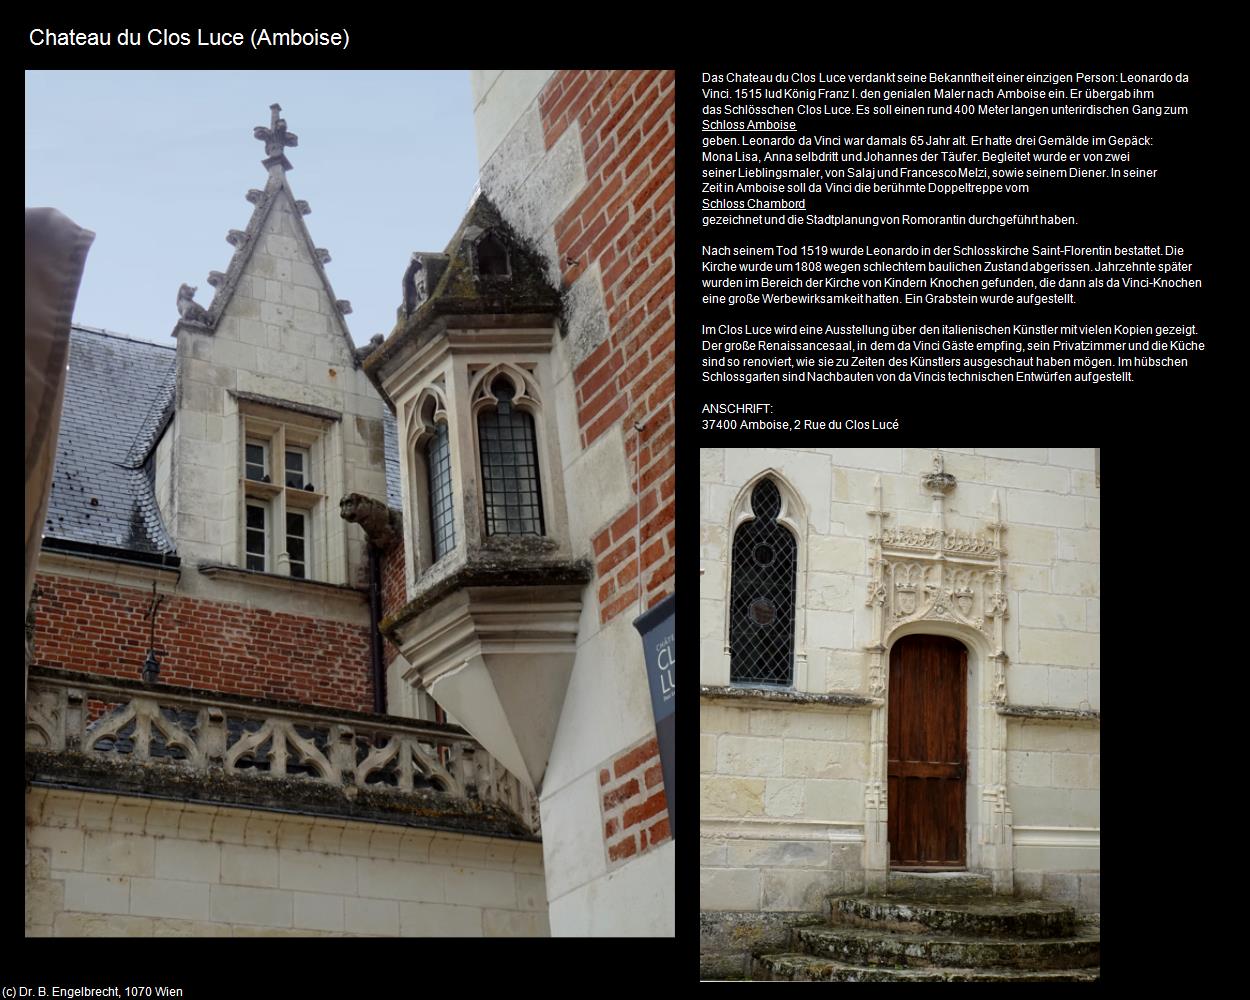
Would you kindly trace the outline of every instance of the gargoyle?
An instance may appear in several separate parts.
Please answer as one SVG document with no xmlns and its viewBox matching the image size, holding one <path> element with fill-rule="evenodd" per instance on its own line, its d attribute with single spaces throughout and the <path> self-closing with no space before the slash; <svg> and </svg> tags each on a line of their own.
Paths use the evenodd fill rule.
<svg viewBox="0 0 1250 1000">
<path fill-rule="evenodd" d="M 351 493 L 340 499 L 340 516 L 346 521 L 360 524 L 371 544 L 380 551 L 386 551 L 400 540 L 402 527 L 400 514 L 388 508 L 386 504 L 358 493 Z"/>
</svg>

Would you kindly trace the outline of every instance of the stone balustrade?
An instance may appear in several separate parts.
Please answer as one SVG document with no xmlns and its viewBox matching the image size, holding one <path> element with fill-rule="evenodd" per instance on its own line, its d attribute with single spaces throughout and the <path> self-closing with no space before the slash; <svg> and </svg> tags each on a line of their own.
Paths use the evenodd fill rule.
<svg viewBox="0 0 1250 1000">
<path fill-rule="evenodd" d="M 26 754 L 57 770 L 56 758 L 76 760 L 82 773 L 123 775 L 141 766 L 173 780 L 200 777 L 220 792 L 222 788 L 266 795 L 281 805 L 282 790 L 295 790 L 300 803 L 346 801 L 345 811 L 356 815 L 359 806 L 432 820 L 427 824 L 472 829 L 474 817 L 498 827 L 500 816 L 515 818 L 510 835 L 538 834 L 538 798 L 463 729 L 453 725 L 324 709 L 46 668 L 32 668 L 26 714 Z"/>
</svg>

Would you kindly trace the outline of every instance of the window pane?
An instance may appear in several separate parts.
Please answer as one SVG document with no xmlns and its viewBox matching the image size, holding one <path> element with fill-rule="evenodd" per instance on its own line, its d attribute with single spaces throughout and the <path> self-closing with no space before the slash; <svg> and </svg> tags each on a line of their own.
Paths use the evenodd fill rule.
<svg viewBox="0 0 1250 1000">
<path fill-rule="evenodd" d="M 246 562 L 246 568 L 250 570 L 261 571 L 265 569 L 263 557 L 248 554 Z"/>
<path fill-rule="evenodd" d="M 752 492 L 751 505 L 755 518 L 742 524 L 734 534 L 732 550 L 732 580 L 730 606 L 731 681 L 787 685 L 792 683 L 797 545 L 795 537 L 777 521 L 781 506 L 780 494 L 775 484 L 764 479 Z"/>
<path fill-rule="evenodd" d="M 245 474 L 246 478 L 258 481 L 262 480 L 265 474 L 264 461 L 264 448 L 262 444 L 248 442 L 245 447 Z"/>
<path fill-rule="evenodd" d="M 286 548 L 290 563 L 290 576 L 304 579 L 306 575 L 306 543 L 307 527 L 306 516 L 299 512 L 287 512 L 286 517 Z"/>
<path fill-rule="evenodd" d="M 287 450 L 285 461 L 285 484 L 290 487 L 303 488 L 306 482 L 305 475 L 305 457 L 304 452 Z"/>
<path fill-rule="evenodd" d="M 433 560 L 437 561 L 454 548 L 456 544 L 454 518 L 453 487 L 450 466 L 450 454 L 448 428 L 446 424 L 439 424 L 435 433 L 426 444 L 426 460 L 429 482 L 431 538 Z"/>
<path fill-rule="evenodd" d="M 263 507 L 248 504 L 246 511 L 247 520 L 245 525 L 249 528 L 254 528 L 263 531 L 265 527 L 265 511 Z"/>
<path fill-rule="evenodd" d="M 487 534 L 544 534 L 538 473 L 534 422 L 532 416 L 508 405 L 506 414 L 504 408 L 483 412 L 479 418 L 479 440 L 481 455 Z M 492 390 L 501 403 L 509 403 L 514 394 L 511 386 L 499 378 Z"/>
</svg>

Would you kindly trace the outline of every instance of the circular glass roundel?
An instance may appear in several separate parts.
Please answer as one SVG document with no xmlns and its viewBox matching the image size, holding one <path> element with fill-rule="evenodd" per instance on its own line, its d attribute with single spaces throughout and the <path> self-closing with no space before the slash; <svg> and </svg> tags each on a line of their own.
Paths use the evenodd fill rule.
<svg viewBox="0 0 1250 1000">
<path fill-rule="evenodd" d="M 771 624 L 776 616 L 776 609 L 772 601 L 761 596 L 752 602 L 749 609 L 750 617 L 755 624 L 763 626 Z"/>
<path fill-rule="evenodd" d="M 754 557 L 757 563 L 761 565 L 768 565 L 773 561 L 775 554 L 771 545 L 761 544 L 755 547 L 754 552 Z"/>
</svg>

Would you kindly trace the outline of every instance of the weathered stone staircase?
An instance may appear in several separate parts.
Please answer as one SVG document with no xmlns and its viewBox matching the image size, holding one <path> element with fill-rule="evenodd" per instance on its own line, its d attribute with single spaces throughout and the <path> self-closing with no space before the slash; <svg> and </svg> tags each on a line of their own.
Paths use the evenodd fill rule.
<svg viewBox="0 0 1250 1000">
<path fill-rule="evenodd" d="M 1101 943 L 1096 927 L 1078 925 L 1075 909 L 1052 903 L 991 896 L 989 878 L 965 873 L 922 874 L 891 873 L 886 895 L 831 897 L 832 910 L 829 924 L 795 926 L 791 931 L 791 953 L 754 955 L 753 978 L 802 981 L 932 981 L 973 982 L 1098 981 Z"/>
</svg>

